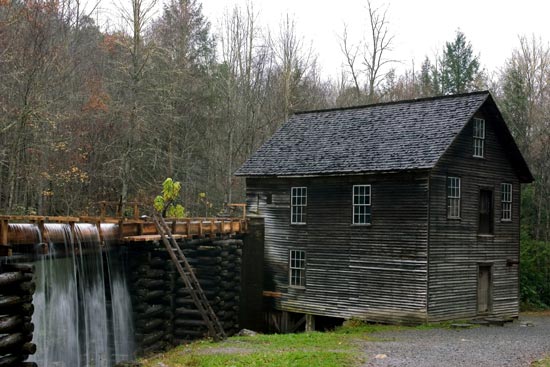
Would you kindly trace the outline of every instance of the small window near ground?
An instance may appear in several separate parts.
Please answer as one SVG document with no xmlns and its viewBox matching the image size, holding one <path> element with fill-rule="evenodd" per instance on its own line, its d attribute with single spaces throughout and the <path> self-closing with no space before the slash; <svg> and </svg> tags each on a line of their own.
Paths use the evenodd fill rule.
<svg viewBox="0 0 550 367">
<path fill-rule="evenodd" d="M 353 224 L 371 224 L 371 185 L 353 185 Z"/>
<path fill-rule="evenodd" d="M 484 156 L 484 151 L 485 129 L 485 120 L 477 118 L 473 118 L 473 129 L 474 151 L 474 157 L 478 157 L 483 158 Z"/>
<path fill-rule="evenodd" d="M 449 218 L 456 219 L 460 218 L 461 190 L 461 179 L 458 177 L 447 177 L 447 217 Z"/>
<path fill-rule="evenodd" d="M 501 183 L 501 202 L 502 212 L 501 217 L 502 221 L 511 221 L 512 217 L 512 184 L 506 183 Z"/>
<path fill-rule="evenodd" d="M 295 287 L 305 287 L 306 256 L 306 252 L 302 250 L 290 250 L 289 263 L 289 285 Z"/>
<path fill-rule="evenodd" d="M 307 195 L 307 187 L 291 187 L 291 224 L 306 224 L 306 217 Z"/>
</svg>

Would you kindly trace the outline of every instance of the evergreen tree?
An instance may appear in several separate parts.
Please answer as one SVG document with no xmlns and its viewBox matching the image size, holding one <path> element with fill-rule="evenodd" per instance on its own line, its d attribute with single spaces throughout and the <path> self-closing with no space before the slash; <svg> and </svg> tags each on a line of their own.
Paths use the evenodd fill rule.
<svg viewBox="0 0 550 367">
<path fill-rule="evenodd" d="M 456 36 L 453 42 L 447 42 L 444 49 L 440 64 L 441 89 L 444 94 L 462 93 L 472 91 L 476 86 L 476 82 L 479 78 L 480 74 L 480 64 L 477 56 L 474 56 L 471 43 L 467 41 L 465 36 L 462 32 L 457 31 Z"/>
<path fill-rule="evenodd" d="M 437 77 L 433 75 L 435 69 L 427 55 L 421 66 L 420 74 L 419 78 L 420 88 L 420 93 L 422 97 L 426 97 L 435 95 L 438 89 L 437 82 Z"/>
</svg>

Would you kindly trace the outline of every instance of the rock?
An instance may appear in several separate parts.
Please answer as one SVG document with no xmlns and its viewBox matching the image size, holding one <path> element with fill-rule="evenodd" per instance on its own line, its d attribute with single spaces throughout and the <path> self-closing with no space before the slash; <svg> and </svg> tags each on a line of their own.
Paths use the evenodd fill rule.
<svg viewBox="0 0 550 367">
<path fill-rule="evenodd" d="M 383 359 L 387 358 L 387 355 L 385 354 L 377 354 L 375 357 L 375 359 Z"/>
<path fill-rule="evenodd" d="M 254 336 L 258 335 L 258 333 L 254 331 L 247 329 L 242 329 L 236 334 L 239 336 Z"/>
</svg>

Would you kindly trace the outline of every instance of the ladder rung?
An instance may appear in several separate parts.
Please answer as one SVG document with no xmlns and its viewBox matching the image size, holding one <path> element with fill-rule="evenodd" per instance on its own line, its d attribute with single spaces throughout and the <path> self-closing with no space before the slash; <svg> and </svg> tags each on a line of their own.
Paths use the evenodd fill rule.
<svg viewBox="0 0 550 367">
<path fill-rule="evenodd" d="M 193 302 L 202 316 L 204 321 L 207 325 L 211 336 L 218 340 L 226 339 L 226 335 L 220 322 L 213 310 L 195 275 L 193 270 L 187 271 L 190 267 L 183 252 L 173 237 L 170 229 L 162 217 L 154 214 L 153 218 L 158 231 L 167 250 L 170 254 L 171 258 L 178 268 L 181 277 L 185 284 L 189 286 L 187 289 L 188 293 L 192 295 Z M 184 264 L 183 268 L 181 264 Z"/>
</svg>

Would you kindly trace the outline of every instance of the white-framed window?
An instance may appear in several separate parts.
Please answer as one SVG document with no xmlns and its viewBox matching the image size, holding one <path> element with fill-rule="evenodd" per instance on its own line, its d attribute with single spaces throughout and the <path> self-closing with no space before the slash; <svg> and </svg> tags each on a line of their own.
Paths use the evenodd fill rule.
<svg viewBox="0 0 550 367">
<path fill-rule="evenodd" d="M 306 224 L 306 217 L 307 195 L 307 187 L 291 187 L 291 224 Z"/>
<path fill-rule="evenodd" d="M 455 177 L 449 176 L 447 179 L 447 217 L 455 219 L 460 218 L 461 194 L 461 180 L 459 177 Z"/>
<path fill-rule="evenodd" d="M 302 250 L 290 250 L 289 259 L 289 285 L 293 287 L 298 287 L 305 288 L 306 282 L 305 271 L 306 273 L 306 252 Z"/>
<path fill-rule="evenodd" d="M 485 129 L 485 120 L 477 118 L 473 118 L 473 131 L 474 153 L 474 157 L 484 157 L 484 151 Z"/>
<path fill-rule="evenodd" d="M 353 185 L 353 224 L 371 224 L 371 185 Z"/>
<path fill-rule="evenodd" d="M 503 221 L 511 221 L 512 217 L 512 184 L 506 183 L 501 183 L 501 206 L 502 210 L 501 219 Z"/>
</svg>

